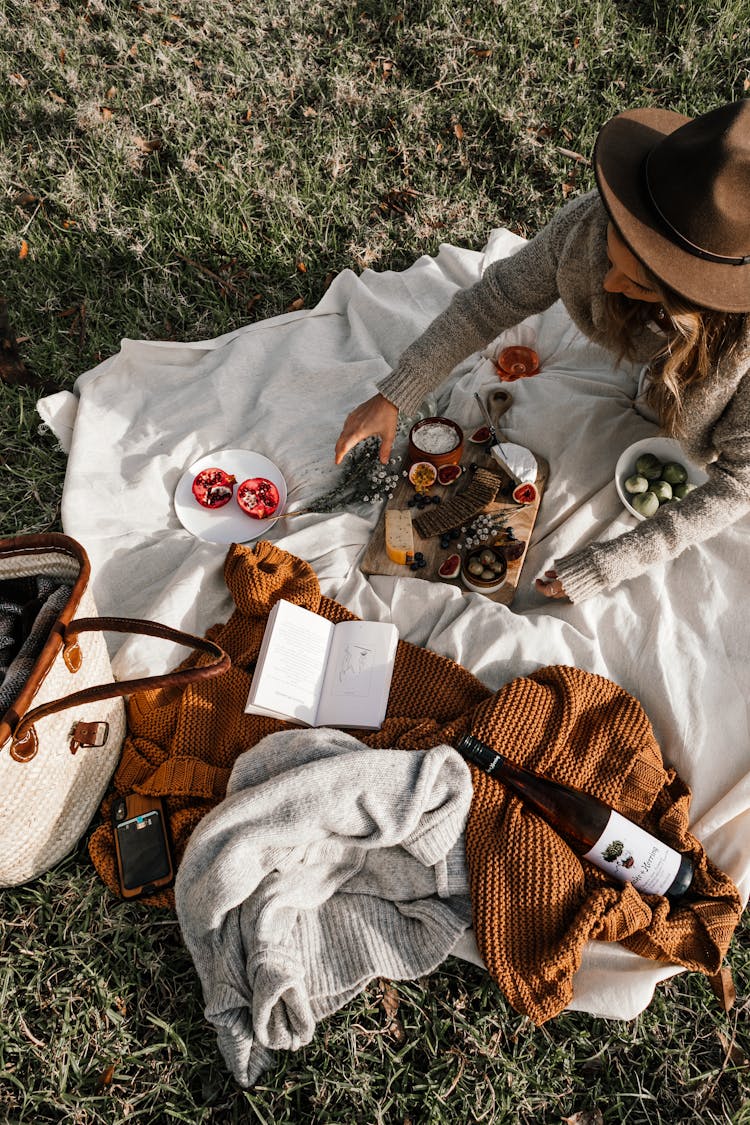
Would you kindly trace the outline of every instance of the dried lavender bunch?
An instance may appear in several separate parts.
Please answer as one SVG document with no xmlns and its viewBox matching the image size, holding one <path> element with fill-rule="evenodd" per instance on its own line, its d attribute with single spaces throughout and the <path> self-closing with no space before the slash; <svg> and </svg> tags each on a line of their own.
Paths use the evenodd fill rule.
<svg viewBox="0 0 750 1125">
<path fill-rule="evenodd" d="M 310 503 L 308 510 L 314 512 L 332 512 L 358 503 L 378 503 L 391 497 L 399 480 L 398 467 L 401 459 L 393 456 L 385 466 L 379 459 L 379 437 L 370 437 L 356 446 L 348 455 L 345 461 L 340 479 L 334 487 Z"/>
</svg>

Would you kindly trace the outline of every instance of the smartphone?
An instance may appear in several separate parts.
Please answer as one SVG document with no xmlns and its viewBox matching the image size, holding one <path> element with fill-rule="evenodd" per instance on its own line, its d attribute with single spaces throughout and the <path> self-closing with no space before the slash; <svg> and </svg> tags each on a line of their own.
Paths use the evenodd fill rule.
<svg viewBox="0 0 750 1125">
<path fill-rule="evenodd" d="M 114 802 L 112 812 L 115 845 L 120 886 L 123 897 L 129 899 L 152 893 L 170 885 L 174 878 L 174 869 L 167 826 L 162 803 L 159 798 L 145 797 L 138 794 L 129 794 L 124 797 L 117 797 Z"/>
</svg>

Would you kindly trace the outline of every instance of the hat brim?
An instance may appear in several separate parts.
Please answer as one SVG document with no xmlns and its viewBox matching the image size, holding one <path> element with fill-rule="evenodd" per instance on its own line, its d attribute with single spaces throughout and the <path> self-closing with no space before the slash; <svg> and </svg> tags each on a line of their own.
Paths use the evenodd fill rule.
<svg viewBox="0 0 750 1125">
<path fill-rule="evenodd" d="M 643 167 L 646 156 L 661 140 L 692 119 L 677 113 L 656 109 L 642 109 L 623 112 L 604 125 L 598 135 L 594 152 L 594 165 L 597 185 L 605 207 L 622 238 L 629 248 L 660 281 L 680 295 L 699 306 L 729 312 L 750 312 L 750 266 L 737 266 L 708 262 L 681 248 L 669 238 L 647 201 L 643 186 Z"/>
</svg>

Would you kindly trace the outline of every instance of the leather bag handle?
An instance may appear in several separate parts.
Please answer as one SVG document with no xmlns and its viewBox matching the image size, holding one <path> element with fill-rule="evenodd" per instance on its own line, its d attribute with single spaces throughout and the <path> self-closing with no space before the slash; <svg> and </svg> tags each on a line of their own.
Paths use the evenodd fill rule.
<svg viewBox="0 0 750 1125">
<path fill-rule="evenodd" d="M 63 656 L 69 668 L 74 669 L 76 663 L 77 637 L 79 633 L 109 631 L 150 636 L 178 643 L 209 654 L 216 658 L 208 665 L 181 669 L 159 675 L 142 677 L 89 687 L 33 708 L 19 719 L 13 731 L 13 744 L 22 744 L 28 739 L 30 730 L 36 721 L 49 715 L 68 708 L 105 699 L 125 696 L 137 691 L 172 686 L 181 687 L 213 677 L 229 670 L 231 666 L 230 657 L 221 647 L 206 638 L 187 633 L 156 622 L 138 619 L 105 617 L 75 619 L 62 628 Z"/>
</svg>

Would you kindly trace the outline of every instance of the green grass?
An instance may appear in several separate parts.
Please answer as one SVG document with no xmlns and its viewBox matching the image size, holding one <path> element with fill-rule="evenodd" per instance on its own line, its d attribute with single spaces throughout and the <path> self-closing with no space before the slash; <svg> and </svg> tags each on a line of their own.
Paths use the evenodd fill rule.
<svg viewBox="0 0 750 1125">
<path fill-rule="evenodd" d="M 34 405 L 41 391 L 70 387 L 76 376 L 118 348 L 121 336 L 200 340 L 283 311 L 297 300 L 314 306 L 334 273 L 346 268 L 401 269 L 443 241 L 479 248 L 494 225 L 532 234 L 568 195 L 593 186 L 589 155 L 598 126 L 620 107 L 657 104 L 693 114 L 746 93 L 750 77 L 749 0 L 657 3 L 644 0 L 388 0 L 283 2 L 4 0 L 0 5 L 0 190 L 3 294 L 32 386 L 0 384 L 3 432 L 0 534 L 57 529 L 65 460 L 51 435 L 40 431 Z M 0 1120 L 14 1123 L 237 1122 L 561 1122 L 575 1113 L 599 1110 L 604 1124 L 750 1123 L 749 938 L 747 922 L 734 939 L 730 957 L 741 997 L 732 1013 L 724 1016 L 702 977 L 686 973 L 662 986 L 645 1014 L 626 1024 L 567 1013 L 540 1030 L 511 1010 L 483 972 L 453 960 L 427 980 L 398 985 L 400 1032 L 385 1013 L 377 984 L 323 1025 L 310 1047 L 282 1059 L 251 1094 L 229 1081 L 202 1016 L 198 983 L 172 917 L 116 902 L 98 883 L 83 849 L 37 883 L 0 896 Z"/>
</svg>

